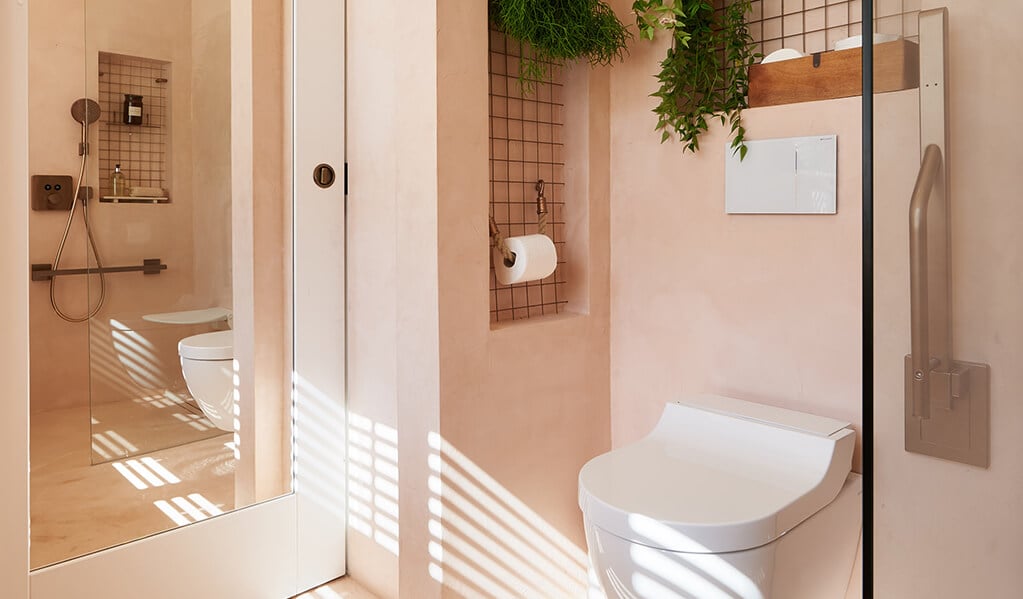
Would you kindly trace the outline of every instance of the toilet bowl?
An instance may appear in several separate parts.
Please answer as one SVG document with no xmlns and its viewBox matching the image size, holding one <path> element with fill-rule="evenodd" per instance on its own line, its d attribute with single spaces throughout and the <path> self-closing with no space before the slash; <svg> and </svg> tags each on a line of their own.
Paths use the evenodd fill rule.
<svg viewBox="0 0 1023 599">
<path fill-rule="evenodd" d="M 208 419 L 217 427 L 226 431 L 235 431 L 233 368 L 233 331 L 228 330 L 194 335 L 183 339 L 177 344 L 182 373 L 190 393 Z"/>
<path fill-rule="evenodd" d="M 184 337 L 206 332 L 211 328 L 231 323 L 231 310 L 223 308 L 204 309 L 139 315 L 138 313 L 113 315 L 109 320 L 110 338 L 113 352 L 127 377 L 141 390 L 149 394 L 164 395 L 184 395 L 186 390 L 176 349 L 178 341 Z"/>
<path fill-rule="evenodd" d="M 861 522 L 861 478 L 850 472 L 855 433 L 845 422 L 713 395 L 697 395 L 666 405 L 658 425 L 643 440 L 591 459 L 579 474 L 579 503 L 583 513 L 591 565 L 608 598 L 664 599 L 685 597 L 763 599 L 841 599 L 845 594 L 854 563 Z"/>
</svg>

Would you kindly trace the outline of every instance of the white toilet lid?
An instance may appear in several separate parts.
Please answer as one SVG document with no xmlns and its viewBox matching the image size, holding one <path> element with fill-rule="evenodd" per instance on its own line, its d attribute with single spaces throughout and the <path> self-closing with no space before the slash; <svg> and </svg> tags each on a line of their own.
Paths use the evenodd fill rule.
<svg viewBox="0 0 1023 599">
<path fill-rule="evenodd" d="M 205 309 L 148 314 L 142 316 L 143 320 L 154 323 L 184 325 L 212 323 L 227 320 L 231 313 L 229 309 L 219 307 Z"/>
<path fill-rule="evenodd" d="M 197 360 L 224 360 L 233 359 L 234 355 L 233 348 L 233 330 L 228 330 L 199 334 L 182 339 L 178 344 L 178 351 L 181 358 Z"/>
<path fill-rule="evenodd" d="M 835 499 L 850 470 L 854 433 L 846 428 L 829 434 L 812 428 L 798 430 L 790 426 L 790 421 L 770 424 L 760 416 L 729 415 L 704 407 L 668 404 L 657 428 L 641 441 L 596 457 L 583 467 L 579 476 L 579 501 L 588 523 L 629 541 L 666 550 L 697 553 L 718 553 L 747 550 L 772 542 Z"/>
</svg>

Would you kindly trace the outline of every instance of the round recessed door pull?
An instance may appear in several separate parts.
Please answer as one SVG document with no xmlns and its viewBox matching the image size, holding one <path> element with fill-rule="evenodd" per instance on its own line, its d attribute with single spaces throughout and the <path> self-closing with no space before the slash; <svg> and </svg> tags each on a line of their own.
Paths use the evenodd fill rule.
<svg viewBox="0 0 1023 599">
<path fill-rule="evenodd" d="M 321 188 L 325 189 L 331 187 L 334 183 L 336 179 L 336 174 L 334 168 L 328 164 L 322 163 L 314 167 L 313 178 L 314 182 Z"/>
</svg>

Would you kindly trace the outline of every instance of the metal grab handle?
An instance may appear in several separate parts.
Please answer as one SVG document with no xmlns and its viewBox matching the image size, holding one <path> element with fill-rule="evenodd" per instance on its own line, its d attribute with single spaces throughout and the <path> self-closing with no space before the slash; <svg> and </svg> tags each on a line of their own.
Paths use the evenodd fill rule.
<svg viewBox="0 0 1023 599">
<path fill-rule="evenodd" d="M 158 274 L 162 271 L 167 269 L 167 265 L 162 263 L 161 259 L 144 259 L 142 265 L 132 266 L 95 267 L 53 270 L 52 264 L 31 264 L 31 281 L 48 281 L 57 276 L 82 275 L 92 275 L 112 273 L 135 272 L 141 272 L 146 275 Z"/>
<path fill-rule="evenodd" d="M 931 315 L 929 310 L 928 287 L 929 280 L 928 239 L 927 231 L 929 202 L 934 184 L 940 172 L 942 164 L 941 150 L 932 143 L 926 148 L 911 198 L 909 214 L 910 226 L 910 251 L 911 337 L 913 381 L 913 415 L 922 418 L 930 418 L 929 385 L 929 374 L 932 369 L 940 366 L 940 360 L 931 357 L 930 332 Z"/>
<path fill-rule="evenodd" d="M 951 158 L 948 119 L 949 81 L 948 8 L 920 11 L 918 20 L 920 82 L 919 91 L 921 163 L 909 207 L 910 274 L 912 353 L 904 358 L 904 436 L 905 450 L 983 467 L 989 465 L 990 367 L 984 363 L 953 360 L 951 237 Z"/>
</svg>

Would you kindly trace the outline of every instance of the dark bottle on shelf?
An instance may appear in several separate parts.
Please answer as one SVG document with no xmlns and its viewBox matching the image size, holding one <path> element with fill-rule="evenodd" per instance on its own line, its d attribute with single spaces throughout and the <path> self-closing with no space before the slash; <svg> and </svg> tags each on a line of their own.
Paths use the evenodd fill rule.
<svg viewBox="0 0 1023 599">
<path fill-rule="evenodd" d="M 143 122 L 143 95 L 124 94 L 123 117 L 123 123 L 130 125 L 141 125 Z"/>
</svg>

